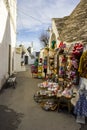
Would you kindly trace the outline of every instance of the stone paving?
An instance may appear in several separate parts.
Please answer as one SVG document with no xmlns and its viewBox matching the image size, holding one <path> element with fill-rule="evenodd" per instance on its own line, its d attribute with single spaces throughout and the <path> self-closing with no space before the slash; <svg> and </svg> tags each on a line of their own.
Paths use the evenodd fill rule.
<svg viewBox="0 0 87 130">
<path fill-rule="evenodd" d="M 63 113 L 62 112 L 58 113 L 57 111 L 53 112 L 47 112 L 41 109 L 41 107 L 33 100 L 33 96 L 37 89 L 37 84 L 43 81 L 40 79 L 32 78 L 32 76 L 30 72 L 30 70 L 27 66 L 27 70 L 24 72 L 17 73 L 17 84 L 15 89 L 11 88 L 4 89 L 0 95 L 0 130 L 79 130 L 80 126 L 80 125 L 76 123 L 74 116 L 69 114 Z"/>
</svg>

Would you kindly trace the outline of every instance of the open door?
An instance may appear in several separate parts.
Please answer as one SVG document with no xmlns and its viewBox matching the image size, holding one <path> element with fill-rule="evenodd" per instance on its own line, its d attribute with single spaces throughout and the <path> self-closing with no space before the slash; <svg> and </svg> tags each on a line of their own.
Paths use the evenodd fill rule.
<svg viewBox="0 0 87 130">
<path fill-rule="evenodd" d="M 25 56 L 25 63 L 27 66 L 28 62 L 28 56 Z"/>
</svg>

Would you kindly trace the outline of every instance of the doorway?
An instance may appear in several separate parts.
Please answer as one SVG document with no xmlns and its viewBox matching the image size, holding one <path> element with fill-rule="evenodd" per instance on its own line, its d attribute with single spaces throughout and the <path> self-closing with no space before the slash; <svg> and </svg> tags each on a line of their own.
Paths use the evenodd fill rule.
<svg viewBox="0 0 87 130">
<path fill-rule="evenodd" d="M 28 56 L 25 56 L 25 63 L 27 66 L 28 62 Z"/>
<path fill-rule="evenodd" d="M 9 49 L 8 53 L 9 51 L 8 58 L 8 72 L 9 76 L 11 73 L 11 45 L 9 45 Z"/>
</svg>

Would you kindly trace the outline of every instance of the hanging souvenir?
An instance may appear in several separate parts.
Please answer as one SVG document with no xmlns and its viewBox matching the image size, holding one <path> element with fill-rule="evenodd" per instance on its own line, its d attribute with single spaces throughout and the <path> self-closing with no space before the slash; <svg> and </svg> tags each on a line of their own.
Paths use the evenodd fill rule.
<svg viewBox="0 0 87 130">
<path fill-rule="evenodd" d="M 55 47 L 56 41 L 54 39 L 52 42 L 51 48 L 54 49 Z"/>
</svg>

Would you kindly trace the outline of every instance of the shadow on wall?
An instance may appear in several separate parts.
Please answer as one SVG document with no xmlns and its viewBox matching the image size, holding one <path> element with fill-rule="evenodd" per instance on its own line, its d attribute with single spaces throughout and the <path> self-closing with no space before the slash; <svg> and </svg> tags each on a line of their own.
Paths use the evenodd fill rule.
<svg viewBox="0 0 87 130">
<path fill-rule="evenodd" d="M 0 130 L 16 130 L 21 122 L 21 118 L 23 117 L 23 114 L 19 113 L 17 113 L 13 110 L 9 108 L 6 106 L 0 105 Z"/>
</svg>

